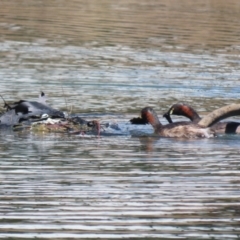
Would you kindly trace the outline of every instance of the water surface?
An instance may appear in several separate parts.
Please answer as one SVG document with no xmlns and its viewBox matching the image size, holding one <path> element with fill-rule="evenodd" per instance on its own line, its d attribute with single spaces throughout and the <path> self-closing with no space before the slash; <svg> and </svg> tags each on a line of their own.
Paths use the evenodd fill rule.
<svg viewBox="0 0 240 240">
<path fill-rule="evenodd" d="M 132 127 L 127 120 L 138 115 L 142 107 L 153 106 L 160 116 L 175 102 L 184 101 L 192 105 L 202 116 L 217 108 L 230 103 L 239 103 L 239 74 L 240 4 L 238 0 L 224 1 L 144 1 L 68 1 L 7 1 L 3 0 L 0 9 L 0 60 L 1 94 L 9 102 L 21 99 L 36 99 L 41 90 L 48 95 L 48 103 L 67 112 L 80 113 L 84 118 L 116 123 L 122 128 L 119 134 L 96 136 L 92 135 L 42 134 L 23 132 L 0 131 L 0 193 L 0 238 L 10 239 L 51 239 L 110 238 L 203 239 L 238 239 L 240 234 L 239 191 L 239 145 L 240 135 L 220 135 L 215 139 L 185 140 L 145 137 L 153 131 L 150 126 Z M 145 136 L 136 135 L 140 130 Z M 183 118 L 175 117 L 175 121 Z"/>
</svg>

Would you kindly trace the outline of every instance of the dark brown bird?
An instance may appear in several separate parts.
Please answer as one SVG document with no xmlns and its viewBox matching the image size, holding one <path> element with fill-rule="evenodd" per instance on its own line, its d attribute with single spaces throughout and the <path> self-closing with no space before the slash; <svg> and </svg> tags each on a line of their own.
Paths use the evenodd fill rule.
<svg viewBox="0 0 240 240">
<path fill-rule="evenodd" d="M 212 112 L 206 116 L 197 123 L 191 122 L 181 122 L 171 123 L 164 125 L 161 124 L 155 111 L 150 107 L 146 107 L 142 109 L 141 113 L 141 117 L 143 120 L 143 122 L 151 124 L 154 129 L 154 133 L 164 137 L 185 138 L 209 138 L 215 136 L 215 131 L 210 127 L 219 121 L 228 117 L 234 116 L 240 114 L 240 104 L 233 104 L 218 109 Z M 129 120 L 133 123 L 139 118 Z"/>
<path fill-rule="evenodd" d="M 178 103 L 173 105 L 169 108 L 169 110 L 162 116 L 164 117 L 169 121 L 167 122 L 172 123 L 171 115 L 175 115 L 187 117 L 189 119 L 194 123 L 198 123 L 201 119 L 201 118 L 195 110 L 190 106 L 184 103 Z M 240 133 L 240 124 L 239 122 L 230 121 L 226 122 L 218 122 L 210 127 L 217 133 L 227 133 L 229 134 Z"/>
</svg>

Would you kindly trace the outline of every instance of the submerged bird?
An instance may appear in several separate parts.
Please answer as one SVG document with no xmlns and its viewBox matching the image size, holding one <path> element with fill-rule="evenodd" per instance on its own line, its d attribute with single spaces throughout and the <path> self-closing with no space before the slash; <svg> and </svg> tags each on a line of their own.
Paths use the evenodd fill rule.
<svg viewBox="0 0 240 240">
<path fill-rule="evenodd" d="M 181 122 L 171 123 L 164 125 L 161 124 L 155 111 L 150 107 L 146 107 L 142 109 L 141 113 L 141 117 L 143 121 L 151 124 L 154 129 L 155 133 L 159 135 L 164 137 L 187 138 L 209 138 L 215 136 L 215 131 L 212 129 L 210 127 L 219 121 L 228 117 L 234 116 L 240 114 L 240 104 L 233 104 L 218 109 L 209 114 L 202 119 L 198 123 L 190 122 Z M 133 123 L 139 118 L 129 120 Z"/>
<path fill-rule="evenodd" d="M 3 125 L 12 126 L 21 122 L 24 121 L 32 119 L 39 118 L 44 114 L 46 114 L 52 118 L 64 118 L 65 116 L 63 112 L 55 109 L 51 107 L 46 104 L 46 99 L 45 95 L 42 91 L 41 93 L 38 100 L 39 101 L 31 101 L 21 100 L 12 104 L 9 104 L 2 98 L 4 102 L 4 108 L 6 108 L 6 111 L 1 115 L 0 116 L 0 124 Z"/>
<path fill-rule="evenodd" d="M 195 110 L 190 106 L 186 104 L 182 103 L 179 103 L 172 105 L 169 109 L 163 116 L 164 117 L 169 121 L 167 122 L 172 123 L 171 115 L 173 115 L 184 116 L 188 118 L 194 123 L 198 123 L 201 119 L 201 118 Z M 230 122 L 218 122 L 211 127 L 216 133 L 240 133 L 240 122 L 228 121 Z"/>
</svg>

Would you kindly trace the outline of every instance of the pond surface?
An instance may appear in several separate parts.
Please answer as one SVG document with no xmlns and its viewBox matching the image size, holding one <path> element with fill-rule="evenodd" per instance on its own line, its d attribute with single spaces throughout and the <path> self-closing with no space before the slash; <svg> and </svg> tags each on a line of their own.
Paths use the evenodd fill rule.
<svg viewBox="0 0 240 240">
<path fill-rule="evenodd" d="M 167 123 L 161 116 L 173 103 L 183 101 L 193 106 L 202 116 L 219 107 L 232 103 L 239 103 L 240 55 L 240 4 L 239 0 L 199 1 L 158 1 L 148 0 L 94 1 L 14 0 L 10 1 L 2 0 L 0 11 L 0 71 L 1 83 L 0 94 L 9 102 L 25 99 L 36 100 L 40 91 L 45 91 L 51 106 L 69 112 L 80 113 L 84 118 L 116 123 L 121 127 L 120 133 L 107 136 L 89 136 L 0 131 L 0 238 L 4 239 L 103 239 L 120 238 L 131 239 L 240 239 L 240 186 L 239 135 L 220 135 L 215 139 L 185 140 L 150 137 L 131 134 L 135 131 L 151 133 L 151 126 L 130 126 L 129 119 L 138 115 L 142 107 L 151 106 L 157 111 L 163 123 Z M 175 116 L 174 121 L 183 119 Z"/>
</svg>

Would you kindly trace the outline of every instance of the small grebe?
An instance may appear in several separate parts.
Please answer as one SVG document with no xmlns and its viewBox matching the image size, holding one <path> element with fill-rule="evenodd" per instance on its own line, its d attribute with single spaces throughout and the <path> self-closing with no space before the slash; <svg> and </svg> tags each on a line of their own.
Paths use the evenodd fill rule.
<svg viewBox="0 0 240 240">
<path fill-rule="evenodd" d="M 184 116 L 188 118 L 194 123 L 198 123 L 201 119 L 201 118 L 195 110 L 190 106 L 184 103 L 178 103 L 173 105 L 169 108 L 169 110 L 162 116 L 164 117 L 169 121 L 167 122 L 172 123 L 171 115 L 173 115 Z M 219 122 L 210 127 L 217 133 L 240 133 L 240 123 L 238 122 L 230 121 L 232 122 Z"/>
<path fill-rule="evenodd" d="M 185 138 L 207 138 L 214 137 L 214 131 L 213 131 L 209 128 L 205 128 L 193 123 L 189 122 L 180 122 L 172 123 L 164 125 L 161 124 L 155 111 L 150 107 L 146 107 L 142 109 L 141 113 L 142 119 L 148 123 L 150 123 L 154 129 L 155 133 L 159 135 L 164 137 Z"/>
<path fill-rule="evenodd" d="M 215 136 L 215 131 L 209 127 L 213 126 L 217 122 L 228 117 L 234 116 L 240 114 L 240 104 L 233 104 L 218 109 L 209 114 L 202 119 L 198 123 L 188 122 L 180 122 L 172 123 L 164 125 L 161 124 L 155 111 L 150 107 L 146 107 L 142 109 L 141 113 L 142 119 L 153 126 L 155 133 L 159 135 L 164 137 L 187 138 L 209 138 Z"/>
</svg>

